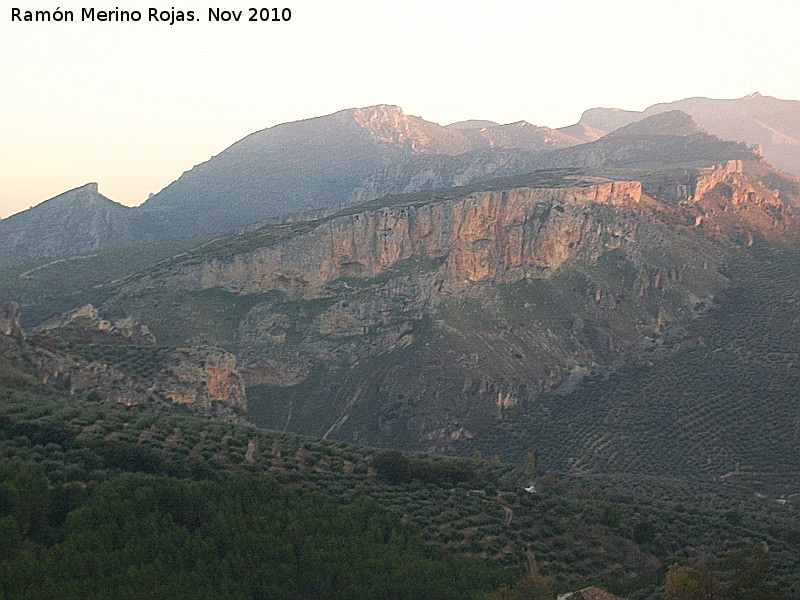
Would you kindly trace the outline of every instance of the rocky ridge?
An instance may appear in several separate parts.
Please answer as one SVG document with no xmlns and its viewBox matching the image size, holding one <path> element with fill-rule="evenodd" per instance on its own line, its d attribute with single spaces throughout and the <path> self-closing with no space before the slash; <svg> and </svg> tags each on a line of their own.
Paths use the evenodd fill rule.
<svg viewBox="0 0 800 600">
<path fill-rule="evenodd" d="M 131 210 L 99 194 L 97 183 L 90 183 L 54 197 L 32 208 L 0 221 L 0 266 L 44 258 L 89 253 L 99 249 L 120 246 L 133 243 L 134 239 L 131 233 Z"/>
</svg>

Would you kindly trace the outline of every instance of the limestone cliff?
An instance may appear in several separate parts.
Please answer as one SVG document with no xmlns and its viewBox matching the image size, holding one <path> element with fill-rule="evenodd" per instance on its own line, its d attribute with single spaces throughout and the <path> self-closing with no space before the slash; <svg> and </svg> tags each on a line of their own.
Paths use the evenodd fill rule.
<svg viewBox="0 0 800 600">
<path fill-rule="evenodd" d="M 17 338 L 25 340 L 25 333 L 20 325 L 20 310 L 18 304 L 14 302 L 8 302 L 0 307 L 0 335 Z"/>
<path fill-rule="evenodd" d="M 617 181 L 585 186 L 543 189 L 521 188 L 495 192 L 479 192 L 451 201 L 398 205 L 336 217 L 284 242 L 244 253 L 203 260 L 195 266 L 148 275 L 162 284 L 196 290 L 219 288 L 242 294 L 264 293 L 275 290 L 306 299 L 327 296 L 327 284 L 344 277 L 372 278 L 401 261 L 443 261 L 439 269 L 442 289 L 451 293 L 473 282 L 512 283 L 543 269 L 555 269 L 573 255 L 589 256 L 618 245 L 623 218 L 603 223 L 590 211 L 596 207 L 611 206 L 623 209 L 639 202 L 642 196 L 642 182 Z"/>
<path fill-rule="evenodd" d="M 246 410 L 246 399 L 243 381 L 236 369 L 236 358 L 232 354 L 217 349 L 205 347 L 191 347 L 170 350 L 162 364 L 162 368 L 155 374 L 153 387 L 173 403 L 184 404 L 209 408 L 218 403 Z"/>
<path fill-rule="evenodd" d="M 749 245 L 753 243 L 754 235 L 773 241 L 784 239 L 786 235 L 795 225 L 794 215 L 797 205 L 797 197 L 781 191 L 780 187 L 771 188 L 764 183 L 761 176 L 768 174 L 763 165 L 755 164 L 746 165 L 739 159 L 708 168 L 699 169 L 690 196 L 681 203 L 686 210 L 695 215 L 695 225 L 703 227 L 720 235 L 737 237 Z M 786 181 L 790 186 L 793 178 L 789 177 Z"/>
</svg>

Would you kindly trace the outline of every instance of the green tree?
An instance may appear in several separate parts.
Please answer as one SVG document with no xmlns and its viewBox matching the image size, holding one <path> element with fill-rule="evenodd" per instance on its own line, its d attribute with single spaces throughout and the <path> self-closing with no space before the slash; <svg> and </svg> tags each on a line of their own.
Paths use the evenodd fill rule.
<svg viewBox="0 0 800 600">
<path fill-rule="evenodd" d="M 389 450 L 376 455 L 373 460 L 373 466 L 380 476 L 393 483 L 409 482 L 411 478 L 411 466 L 407 457 L 399 451 L 393 450 Z"/>
<path fill-rule="evenodd" d="M 729 553 L 726 557 L 726 565 L 734 571 L 731 589 L 731 598 L 745 600 L 770 600 L 780 598 L 780 594 L 767 582 L 771 572 L 771 561 L 768 556 L 766 548 L 761 543 L 752 547 L 736 552 Z"/>
<path fill-rule="evenodd" d="M 537 464 L 537 454 L 534 450 L 534 452 L 528 452 L 525 457 L 524 461 L 524 465 L 526 474 L 530 475 L 535 471 Z"/>
<path fill-rule="evenodd" d="M 665 589 L 665 600 L 704 600 L 711 597 L 705 588 L 704 582 L 706 578 L 701 570 L 696 568 L 675 563 L 670 566 L 666 576 Z"/>
<path fill-rule="evenodd" d="M 22 543 L 22 536 L 19 524 L 13 516 L 9 515 L 0 519 L 0 561 L 5 560 L 14 556 Z"/>
</svg>

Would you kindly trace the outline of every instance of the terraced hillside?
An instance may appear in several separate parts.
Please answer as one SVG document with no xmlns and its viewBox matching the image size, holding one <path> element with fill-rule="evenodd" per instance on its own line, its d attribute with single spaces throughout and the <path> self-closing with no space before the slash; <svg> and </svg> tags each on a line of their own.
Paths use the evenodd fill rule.
<svg viewBox="0 0 800 600">
<path fill-rule="evenodd" d="M 572 392 L 547 394 L 504 422 L 495 434 L 478 445 L 518 457 L 534 445 L 546 467 L 576 473 L 655 473 L 754 483 L 787 498 L 800 492 L 800 358 L 800 247 L 772 248 L 757 243 L 724 272 L 732 286 L 716 297 L 706 313 L 683 328 L 665 327 L 660 334 L 638 345 L 620 366 L 585 378 Z M 527 445 L 514 447 L 513 440 L 529 439 Z"/>
</svg>

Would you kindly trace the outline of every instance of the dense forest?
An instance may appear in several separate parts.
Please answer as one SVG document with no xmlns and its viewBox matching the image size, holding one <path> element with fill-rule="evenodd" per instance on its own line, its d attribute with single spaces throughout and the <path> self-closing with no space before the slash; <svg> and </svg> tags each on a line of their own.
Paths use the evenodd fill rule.
<svg viewBox="0 0 800 600">
<path fill-rule="evenodd" d="M 0 567 L 0 581 L 5 597 L 54 598 L 463 598 L 497 587 L 513 575 L 495 563 L 455 560 L 424 546 L 418 536 L 364 495 L 341 508 L 326 494 L 283 490 L 273 478 L 239 475 L 219 481 L 191 481 L 172 477 L 129 473 L 112 478 L 89 492 L 75 484 L 49 488 L 43 472 L 37 468 L 4 466 L 0 501 L 5 515 L 0 524 L 4 561 Z"/>
</svg>

